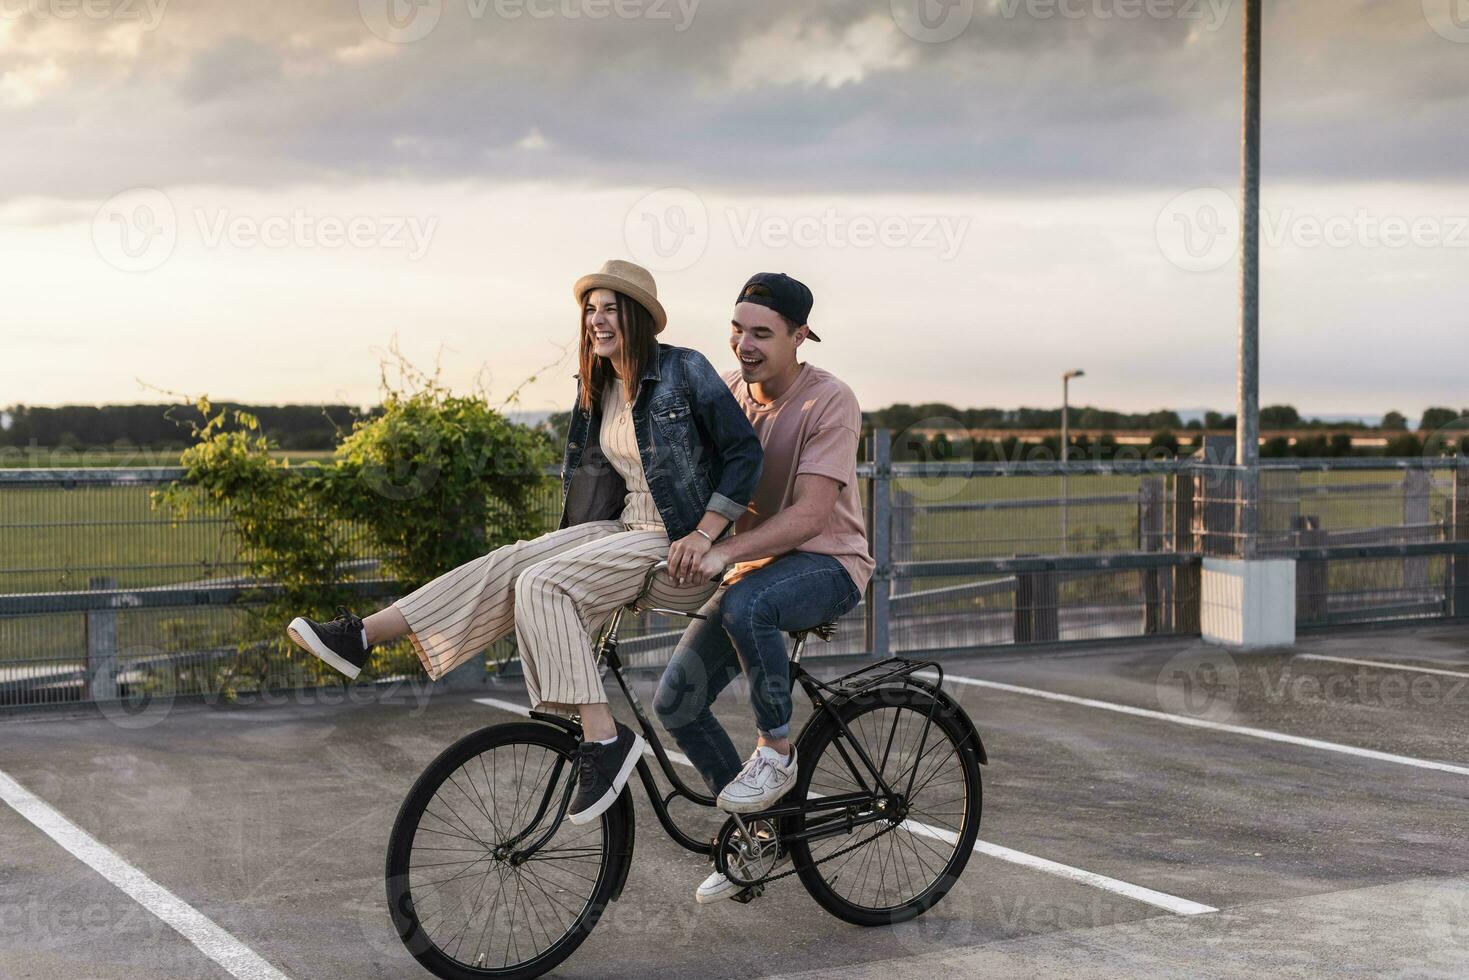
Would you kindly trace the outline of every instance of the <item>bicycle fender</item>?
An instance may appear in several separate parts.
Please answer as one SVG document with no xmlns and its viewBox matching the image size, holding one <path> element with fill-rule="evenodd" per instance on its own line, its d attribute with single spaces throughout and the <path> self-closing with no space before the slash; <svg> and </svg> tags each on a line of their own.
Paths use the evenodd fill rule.
<svg viewBox="0 0 1469 980">
<path fill-rule="evenodd" d="M 528 715 L 535 720 L 550 724 L 576 736 L 580 740 L 582 733 L 580 726 L 563 716 L 551 713 L 531 710 Z"/>
<path fill-rule="evenodd" d="M 988 765 L 987 753 L 977 728 L 967 714 L 948 692 L 923 679 L 910 677 L 905 679 L 906 684 L 920 689 L 937 700 L 943 710 L 957 713 L 966 720 L 974 744 L 978 762 L 982 765 Z"/>
<path fill-rule="evenodd" d="M 626 844 L 612 889 L 610 893 L 609 901 L 618 901 L 625 885 L 632 862 L 635 843 L 635 820 L 631 780 L 629 780 L 615 805 L 622 808 L 627 830 L 626 837 Z"/>
</svg>

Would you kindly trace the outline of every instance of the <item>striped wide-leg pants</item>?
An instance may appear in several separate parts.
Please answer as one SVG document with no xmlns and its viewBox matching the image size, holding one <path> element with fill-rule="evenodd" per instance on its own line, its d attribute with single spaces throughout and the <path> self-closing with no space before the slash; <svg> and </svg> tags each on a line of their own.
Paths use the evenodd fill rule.
<svg viewBox="0 0 1469 980">
<path fill-rule="evenodd" d="M 532 707 L 540 710 L 608 701 L 594 661 L 593 638 L 614 611 L 639 595 L 648 568 L 668 555 L 670 542 L 664 529 L 631 529 L 620 521 L 595 521 L 553 531 L 536 538 L 506 545 L 450 571 L 392 603 L 407 620 L 412 645 L 430 677 L 436 680 L 514 629 Z M 653 582 L 651 604 L 695 612 L 718 587 L 713 583 L 680 587 L 662 573 Z"/>
</svg>

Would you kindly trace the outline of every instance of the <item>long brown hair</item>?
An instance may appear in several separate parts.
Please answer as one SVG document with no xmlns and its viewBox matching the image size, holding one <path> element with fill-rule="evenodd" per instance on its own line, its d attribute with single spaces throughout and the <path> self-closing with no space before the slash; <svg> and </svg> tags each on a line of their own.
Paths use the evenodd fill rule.
<svg viewBox="0 0 1469 980">
<path fill-rule="evenodd" d="M 644 366 L 656 353 L 655 324 L 652 316 L 642 304 L 620 292 L 614 291 L 617 302 L 619 325 L 622 337 L 617 369 L 623 380 L 629 401 L 636 399 Z M 586 295 L 582 295 L 579 307 L 579 360 L 581 387 L 579 407 L 589 412 L 599 403 L 604 389 L 615 377 L 606 358 L 598 356 L 593 349 L 591 333 L 586 324 Z"/>
</svg>

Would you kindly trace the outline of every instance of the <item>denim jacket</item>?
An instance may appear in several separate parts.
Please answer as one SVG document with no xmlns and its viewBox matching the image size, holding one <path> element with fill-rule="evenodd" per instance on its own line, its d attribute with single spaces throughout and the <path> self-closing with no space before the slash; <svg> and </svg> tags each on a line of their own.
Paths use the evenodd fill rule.
<svg viewBox="0 0 1469 980">
<path fill-rule="evenodd" d="M 726 534 L 746 508 L 762 472 L 763 450 L 751 424 L 708 359 L 695 350 L 659 343 L 656 355 L 646 365 L 631 416 L 650 492 L 672 542 L 691 534 L 706 511 L 714 511 L 730 519 Z M 597 520 L 618 520 L 625 505 L 626 484 L 601 451 L 599 440 L 602 413 L 599 399 L 589 413 L 580 407 L 581 379 L 576 374 L 578 402 L 572 410 L 561 475 L 564 503 L 561 528 Z"/>
</svg>

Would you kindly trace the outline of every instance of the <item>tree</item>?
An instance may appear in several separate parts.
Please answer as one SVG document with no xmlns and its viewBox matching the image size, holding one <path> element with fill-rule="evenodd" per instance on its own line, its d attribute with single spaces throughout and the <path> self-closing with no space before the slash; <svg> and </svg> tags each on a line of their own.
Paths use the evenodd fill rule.
<svg viewBox="0 0 1469 980">
<path fill-rule="evenodd" d="M 1382 430 L 1393 431 L 1406 431 L 1406 418 L 1400 413 L 1395 410 L 1390 410 L 1383 417 L 1380 427 Z"/>
<path fill-rule="evenodd" d="M 1408 432 L 1404 432 L 1390 439 L 1383 453 L 1384 457 L 1395 458 L 1417 457 L 1423 454 L 1423 444 L 1415 434 Z"/>
<path fill-rule="evenodd" d="M 1289 405 L 1274 405 L 1260 409 L 1260 424 L 1262 428 L 1283 429 L 1297 427 L 1300 423 L 1300 417 L 1296 409 Z"/>
<path fill-rule="evenodd" d="M 1154 433 L 1150 439 L 1148 449 L 1152 450 L 1160 448 L 1165 449 L 1168 455 L 1174 457 L 1178 456 L 1179 446 L 1178 439 L 1172 431 L 1167 429 L 1163 429 Z"/>
<path fill-rule="evenodd" d="M 1429 407 L 1424 410 L 1419 429 L 1430 432 L 1434 432 L 1450 425 L 1462 417 L 1452 409 L 1440 407 Z"/>
<path fill-rule="evenodd" d="M 1284 458 L 1292 455 L 1290 441 L 1287 436 L 1275 436 L 1266 440 L 1259 453 L 1261 458 Z"/>
</svg>

